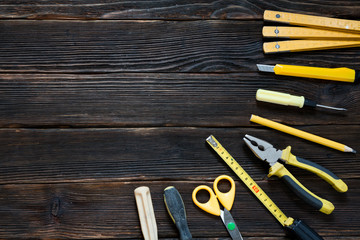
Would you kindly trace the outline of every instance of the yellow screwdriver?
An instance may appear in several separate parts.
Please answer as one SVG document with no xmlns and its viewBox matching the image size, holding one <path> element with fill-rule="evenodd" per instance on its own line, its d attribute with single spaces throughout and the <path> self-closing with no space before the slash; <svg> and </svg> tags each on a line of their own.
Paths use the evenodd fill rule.
<svg viewBox="0 0 360 240">
<path fill-rule="evenodd" d="M 312 78 L 328 80 L 348 82 L 358 82 L 360 79 L 360 72 L 353 69 L 343 67 L 339 68 L 331 68 L 311 67 L 307 66 L 287 65 L 280 64 L 272 65 L 257 64 L 258 70 L 264 72 L 272 72 L 278 75 L 294 76 L 297 77 Z"/>
<path fill-rule="evenodd" d="M 296 96 L 285 93 L 261 89 L 258 89 L 256 94 L 256 98 L 259 102 L 260 101 L 278 104 L 288 106 L 293 106 L 297 107 L 302 108 L 305 106 L 315 108 L 315 107 L 319 107 L 334 110 L 342 111 L 346 111 L 348 109 L 343 108 L 339 108 L 328 106 L 318 104 L 312 100 L 306 99 L 302 96 Z"/>
</svg>

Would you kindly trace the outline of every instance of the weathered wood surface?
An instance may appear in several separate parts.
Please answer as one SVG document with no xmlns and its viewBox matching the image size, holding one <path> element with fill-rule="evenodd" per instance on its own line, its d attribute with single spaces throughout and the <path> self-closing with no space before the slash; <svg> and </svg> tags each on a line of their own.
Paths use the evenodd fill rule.
<svg viewBox="0 0 360 240">
<path fill-rule="evenodd" d="M 232 211 L 245 237 L 250 236 L 265 237 L 270 231 L 272 236 L 283 236 L 283 231 L 273 218 L 237 178 L 226 165 L 206 144 L 204 140 L 210 134 L 214 134 L 235 158 L 272 198 L 287 215 L 302 218 L 317 229 L 322 235 L 334 238 L 344 234 L 341 230 L 346 229 L 346 236 L 359 236 L 359 223 L 356 216 L 350 217 L 357 212 L 360 206 L 358 201 L 360 168 L 356 156 L 350 153 L 346 154 L 291 137 L 260 129 L 240 128 L 234 129 L 224 128 L 127 128 L 123 129 L 65 129 L 61 130 L 45 129 L 3 129 L 0 133 L 1 151 L 4 156 L 1 163 L 0 174 L 1 191 L 4 197 L 0 199 L 1 211 L 4 217 L 0 222 L 0 237 L 13 236 L 21 238 L 28 236 L 46 238 L 70 237 L 75 238 L 140 237 L 140 233 L 133 192 L 137 186 L 148 185 L 151 189 L 159 230 L 160 237 L 177 237 L 176 232 L 167 215 L 162 197 L 162 190 L 169 185 L 175 185 L 182 194 L 187 210 L 190 227 L 194 237 L 202 237 L 227 236 L 220 220 L 196 209 L 191 202 L 191 193 L 195 186 L 204 183 L 210 184 L 215 177 L 221 174 L 227 174 L 237 179 L 237 203 Z M 334 213 L 329 217 L 312 209 L 295 196 L 285 185 L 276 178 L 266 179 L 267 167 L 260 162 L 243 143 L 241 139 L 246 133 L 266 139 L 276 135 L 272 142 L 281 148 L 292 142 L 294 154 L 304 157 L 332 170 L 348 184 L 350 191 L 344 194 L 336 192 L 324 181 L 305 171 L 295 168 L 288 167 L 295 176 L 312 191 L 329 200 L 337 207 Z M 356 149 L 360 149 L 359 142 L 352 142 L 360 133 L 358 127 L 348 127 L 348 133 L 338 133 L 333 126 L 324 126 L 317 132 L 342 142 L 348 142 Z M 318 127 L 303 127 L 304 130 L 315 132 Z"/>
<path fill-rule="evenodd" d="M 178 126 L 202 126 L 206 127 L 223 126 L 233 127 L 242 126 L 256 126 L 248 121 L 252 113 L 288 124 L 303 125 L 308 125 L 312 124 L 321 125 L 324 121 L 328 124 L 360 124 L 360 107 L 358 103 L 360 98 L 360 88 L 354 84 L 302 79 L 293 79 L 286 77 L 274 78 L 273 74 L 245 73 L 223 74 L 182 74 L 168 73 L 124 74 L 112 74 L 81 75 L 69 74 L 0 74 L 0 109 L 3 115 L 0 119 L 0 126 L 4 127 L 43 126 L 97 126 L 101 127 Z M 256 92 L 258 88 L 276 90 L 304 96 L 321 104 L 348 108 L 347 113 L 308 109 L 300 109 L 255 101 Z"/>
<path fill-rule="evenodd" d="M 16 18 L 23 19 L 156 19 L 173 20 L 234 19 L 238 20 L 251 19 L 261 20 L 263 11 L 267 9 L 283 11 L 288 11 L 332 17 L 336 17 L 354 19 L 359 19 L 360 1 L 349 0 L 345 1 L 328 1 L 314 0 L 310 1 L 268 0 L 248 0 L 244 1 L 224 0 L 215 1 L 201 0 L 192 1 L 190 0 L 168 0 L 164 1 L 160 0 L 148 1 L 122 1 L 106 0 L 98 1 L 94 0 L 88 1 L 83 0 L 77 1 L 47 1 L 35 0 L 31 1 L 5 0 L 0 2 L 0 18 L 7 19 L 12 19 Z"/>
<path fill-rule="evenodd" d="M 177 231 L 168 214 L 163 199 L 163 190 L 168 186 L 175 186 L 181 194 L 186 208 L 188 224 L 194 238 L 213 238 L 219 236 L 227 237 L 226 231 L 220 218 L 211 215 L 202 211 L 193 204 L 191 198 L 192 190 L 201 183 L 211 186 L 211 182 L 177 181 L 139 181 L 107 182 L 96 181 L 89 183 L 33 184 L 0 185 L 0 190 L 5 197 L 0 198 L 0 206 L 2 218 L 0 220 L 0 238 L 26 238 L 30 237 L 51 239 L 58 238 L 75 238 L 79 239 L 94 238 L 126 238 L 130 237 L 138 239 L 142 238 L 133 192 L 136 187 L 147 185 L 150 189 L 160 238 L 174 238 L 178 237 Z M 348 216 L 358 213 L 360 205 L 357 200 L 360 193 L 357 186 L 358 180 L 348 180 L 351 191 L 345 194 L 337 194 L 329 197 L 336 207 L 331 217 L 311 209 L 305 204 L 294 197 L 288 190 L 284 184 L 276 181 L 259 181 L 259 185 L 265 190 L 268 190 L 270 196 L 288 216 L 300 218 L 312 226 L 327 239 L 340 239 L 344 234 L 346 228 L 346 237 L 358 236 L 360 227 L 359 220 Z M 237 189 L 236 200 L 232 213 L 245 240 L 256 235 L 258 240 L 271 235 L 273 239 L 280 239 L 284 234 L 283 230 L 273 217 L 250 193 L 243 184 L 237 181 L 236 185 Z M 314 191 L 323 196 L 329 196 L 329 189 L 313 186 Z M 309 184 L 310 180 L 304 182 Z"/>
<path fill-rule="evenodd" d="M 352 68 L 356 68 L 360 65 L 359 48 L 355 48 L 307 52 L 292 54 L 276 54 L 264 55 L 262 48 L 263 41 L 261 33 L 264 21 L 224 21 L 220 20 L 194 21 L 23 21 L 13 21 L 9 20 L 0 22 L 1 41 L 0 52 L 0 72 L 7 73 L 87 73 L 140 72 L 190 72 L 194 73 L 215 72 L 219 73 L 234 72 L 257 72 L 256 63 L 271 64 L 281 63 L 327 67 L 333 67 L 346 66 Z"/>
<path fill-rule="evenodd" d="M 49 129 L 1 129 L 0 148 L 3 154 L 0 171 L 0 183 L 4 184 L 19 183 L 47 183 L 70 182 L 101 180 L 164 180 L 168 179 L 175 180 L 189 179 L 194 180 L 211 179 L 225 172 L 236 177 L 206 144 L 205 139 L 212 134 L 219 139 L 228 150 L 249 172 L 257 181 L 263 179 L 268 170 L 253 154 L 244 143 L 242 139 L 246 133 L 270 141 L 278 147 L 282 149 L 289 145 L 293 145 L 293 153 L 331 169 L 341 177 L 346 179 L 359 178 L 360 170 L 356 155 L 351 153 L 345 153 L 271 130 L 254 128 L 127 128 L 121 129 L 63 129 L 59 130 Z M 347 126 L 347 133 L 342 133 L 343 126 L 308 126 L 300 129 L 319 134 L 346 144 L 355 149 L 360 149 L 359 141 L 353 142 L 360 133 L 359 126 Z M 301 176 L 309 177 L 314 175 L 294 167 L 293 171 Z"/>
<path fill-rule="evenodd" d="M 213 133 L 288 216 L 303 219 L 326 239 L 359 239 L 359 184 L 360 168 L 358 155 L 341 152 L 249 123 L 250 113 L 273 119 L 345 144 L 360 151 L 359 85 L 336 82 L 276 76 L 257 72 L 255 63 L 272 64 L 281 63 L 330 67 L 347 67 L 360 69 L 360 48 L 274 55 L 263 55 L 261 31 L 263 10 L 268 9 L 360 20 L 360 1 L 201 1 L 36 1 L 6 1 L 0 1 L 0 205 L 0 239 L 58 239 L 63 238 L 86 239 L 142 239 L 133 192 L 136 187 L 146 185 L 151 188 L 160 239 L 178 238 L 178 234 L 165 209 L 162 193 L 165 187 L 173 185 L 178 188 L 185 202 L 191 232 L 195 238 L 204 239 L 229 238 L 220 220 L 195 207 L 191 200 L 191 192 L 195 186 L 205 183 L 209 185 L 221 173 L 235 177 L 237 188 L 236 202 L 232 213 L 245 239 L 288 239 L 280 226 L 204 141 L 207 136 Z M 335 212 L 328 216 L 314 210 L 299 199 L 277 177 L 266 179 L 267 169 L 243 143 L 242 138 L 247 133 L 262 138 L 281 148 L 292 145 L 294 154 L 313 161 L 333 171 L 349 185 L 348 193 L 338 193 L 324 181 L 310 173 L 293 167 L 287 167 L 307 187 L 336 206 Z M 305 96 L 325 105 L 349 108 L 346 114 L 292 108 L 256 102 L 255 93 L 258 88 L 272 89 Z"/>
</svg>

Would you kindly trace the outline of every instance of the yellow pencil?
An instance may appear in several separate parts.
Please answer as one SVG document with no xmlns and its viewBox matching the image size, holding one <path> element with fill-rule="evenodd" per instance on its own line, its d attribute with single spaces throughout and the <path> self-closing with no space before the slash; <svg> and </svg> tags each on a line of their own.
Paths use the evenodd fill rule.
<svg viewBox="0 0 360 240">
<path fill-rule="evenodd" d="M 290 127 L 270 120 L 255 115 L 251 115 L 250 121 L 253 122 L 257 123 L 261 125 L 269 127 L 286 133 L 305 139 L 322 145 L 339 150 L 339 151 L 356 153 L 356 151 L 349 147 L 343 144 L 324 138 L 307 132 Z"/>
</svg>

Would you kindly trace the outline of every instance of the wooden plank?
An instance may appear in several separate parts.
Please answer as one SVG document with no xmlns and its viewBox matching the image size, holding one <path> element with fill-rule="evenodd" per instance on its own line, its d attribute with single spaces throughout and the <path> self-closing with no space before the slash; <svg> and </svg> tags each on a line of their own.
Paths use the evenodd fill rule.
<svg viewBox="0 0 360 240">
<path fill-rule="evenodd" d="M 40 0 L 25 1 L 18 1 L 6 0 L 0 2 L 0 18 L 5 19 L 12 19 L 16 18 L 21 19 L 172 19 L 183 20 L 206 19 L 262 19 L 263 11 L 267 9 L 285 11 L 297 12 L 307 14 L 314 14 L 323 16 L 359 19 L 359 1 L 333 1 L 330 3 L 318 0 L 310 1 L 291 1 L 285 0 L 277 1 L 273 0 L 265 1 L 230 1 L 226 0 L 214 1 L 199 0 L 193 1 L 186 0 L 148 1 L 113 1 L 115 0 L 89 1 L 81 0 L 76 2 L 72 1 L 46 1 L 46 3 Z"/>
<path fill-rule="evenodd" d="M 49 127 L 58 126 L 118 126 L 201 126 L 205 127 L 222 126 L 255 126 L 249 122 L 251 114 L 255 114 L 287 124 L 304 125 L 319 124 L 360 124 L 360 107 L 359 103 L 360 90 L 358 85 L 325 81 L 283 77 L 276 77 L 272 74 L 256 73 L 221 74 L 148 74 L 101 74 L 97 75 L 53 74 L 0 74 L 0 109 L 3 114 L 0 120 L 0 126 L 5 127 L 34 126 L 45 126 Z M 349 108 L 346 113 L 289 107 L 260 102 L 255 99 L 256 91 L 260 88 L 280 91 L 298 95 L 302 95 L 321 104 Z"/>
<path fill-rule="evenodd" d="M 191 196 L 192 190 L 199 184 L 211 185 L 211 181 L 158 181 L 152 182 L 144 181 L 132 182 L 103 182 L 81 183 L 47 184 L 29 184 L 1 185 L 0 211 L 2 216 L 0 220 L 0 238 L 6 238 L 10 237 L 18 239 L 41 238 L 51 239 L 68 238 L 85 239 L 142 238 L 133 192 L 136 187 L 145 185 L 150 188 L 160 238 L 175 238 L 179 235 L 167 212 L 163 200 L 163 190 L 168 186 L 175 186 L 181 194 L 185 205 L 190 230 L 194 238 L 222 238 L 228 236 L 220 218 L 206 213 L 199 209 L 192 203 Z M 262 181 L 258 183 L 288 216 L 299 218 L 306 222 L 320 234 L 328 239 L 356 236 L 360 234 L 360 224 L 356 217 L 349 217 L 352 212 L 360 207 L 358 199 L 360 192 L 358 187 L 359 179 L 349 180 L 350 191 L 345 194 L 334 193 L 315 186 L 317 192 L 332 201 L 336 207 L 333 213 L 329 216 L 311 209 L 289 192 L 283 183 L 276 184 L 272 181 Z M 242 183 L 236 180 L 236 200 L 231 212 L 243 236 L 247 239 L 253 237 L 258 239 L 264 237 L 281 239 L 285 236 L 285 232 L 272 216 L 251 194 Z M 215 176 L 211 175 L 209 179 L 213 180 Z"/>
<path fill-rule="evenodd" d="M 43 72 L 54 73 L 94 73 L 137 72 L 236 72 L 257 71 L 256 63 L 271 64 L 281 63 L 327 67 L 344 67 L 357 68 L 360 64 L 359 54 L 360 48 L 281 54 L 264 57 L 262 46 L 263 40 L 261 34 L 263 23 L 258 21 L 107 21 L 0 21 L 1 42 L 0 55 L 0 72 L 5 73 Z"/>
<path fill-rule="evenodd" d="M 331 170 L 341 178 L 347 179 L 360 178 L 360 167 L 356 155 L 351 153 L 345 153 L 268 129 L 256 128 L 121 128 L 117 129 L 0 129 L 0 150 L 2 157 L 0 164 L 0 184 L 31 183 L 48 183 L 102 181 L 176 180 L 191 180 L 208 179 L 221 174 L 227 173 L 235 178 L 235 174 L 229 171 L 228 167 L 204 141 L 212 133 L 255 180 L 262 180 L 268 172 L 268 168 L 257 158 L 245 144 L 242 139 L 245 134 L 249 134 L 261 138 L 270 142 L 280 150 L 291 144 L 293 154 L 315 162 Z M 360 131 L 358 126 L 305 126 L 299 128 L 348 145 L 356 150 L 360 149 L 358 138 Z M 309 172 L 289 166 L 289 169 L 303 180 L 316 178 L 318 183 L 324 188 L 332 192 L 332 187 Z M 270 179 L 276 180 L 276 177 Z"/>
</svg>

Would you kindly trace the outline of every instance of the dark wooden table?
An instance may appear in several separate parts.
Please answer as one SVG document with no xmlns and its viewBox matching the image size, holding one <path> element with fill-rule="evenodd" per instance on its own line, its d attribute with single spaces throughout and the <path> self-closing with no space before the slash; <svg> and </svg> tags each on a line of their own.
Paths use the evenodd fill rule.
<svg viewBox="0 0 360 240">
<path fill-rule="evenodd" d="M 287 11 L 356 20 L 360 20 L 360 1 L 256 1 L 206 0 L 131 1 L 95 0 L 63 1 L 20 1 L 2 0 L 0 4 L 0 154 L 0 239 L 59 239 L 63 238 L 86 239 L 142 238 L 133 191 L 137 186 L 150 186 L 160 238 L 178 238 L 178 233 L 165 209 L 162 192 L 167 186 L 174 185 L 182 195 L 186 207 L 190 229 L 194 238 L 213 239 L 229 237 L 220 219 L 202 211 L 192 203 L 191 194 L 195 186 L 204 183 L 210 185 L 219 174 L 227 174 L 236 179 L 237 194 L 232 213 L 245 239 L 288 239 L 282 227 L 217 155 L 204 142 L 210 134 L 215 135 L 227 149 L 287 215 L 304 220 L 326 239 L 360 239 L 360 233 L 360 166 L 358 155 L 338 151 L 248 122 L 251 114 L 256 114 L 345 144 L 360 151 L 360 89 L 358 84 L 279 76 L 257 72 L 256 63 L 271 64 L 281 63 L 327 67 L 346 67 L 360 69 L 360 48 L 271 55 L 264 55 L 262 51 L 262 14 L 265 9 Z M 336 205 L 332 215 L 326 215 L 315 210 L 298 198 L 277 178 L 265 178 L 268 170 L 245 145 L 242 138 L 247 133 L 269 141 L 279 148 L 293 146 L 293 153 L 330 169 L 349 185 L 348 193 L 338 193 L 322 179 L 306 171 L 292 167 L 287 167 L 306 187 Z M 258 88 L 271 89 L 305 96 L 326 105 L 349 108 L 346 114 L 323 111 L 306 110 L 256 102 L 255 93 Z"/>
</svg>

